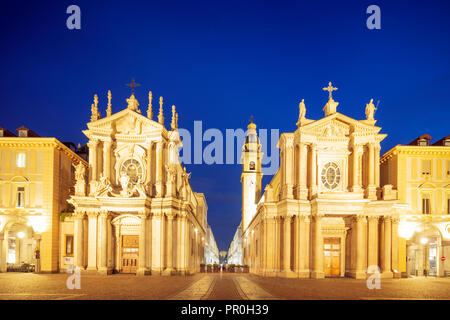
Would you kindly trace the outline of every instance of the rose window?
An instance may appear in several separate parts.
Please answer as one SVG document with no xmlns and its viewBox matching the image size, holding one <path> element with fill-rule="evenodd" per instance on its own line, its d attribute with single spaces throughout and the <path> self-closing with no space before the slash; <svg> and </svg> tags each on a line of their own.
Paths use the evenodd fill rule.
<svg viewBox="0 0 450 320">
<path fill-rule="evenodd" d="M 328 162 L 323 168 L 321 174 L 321 179 L 322 183 L 326 188 L 331 189 L 335 189 L 339 184 L 341 176 L 340 167 L 339 169 L 338 165 L 332 162 Z"/>
</svg>

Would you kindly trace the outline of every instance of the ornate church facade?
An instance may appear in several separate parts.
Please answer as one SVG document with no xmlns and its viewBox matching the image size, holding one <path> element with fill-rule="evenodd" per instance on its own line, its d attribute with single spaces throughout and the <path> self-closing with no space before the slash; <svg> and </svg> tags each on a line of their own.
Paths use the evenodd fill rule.
<svg viewBox="0 0 450 320">
<path fill-rule="evenodd" d="M 398 230 L 399 217 L 405 206 L 398 203 L 396 190 L 390 185 L 380 185 L 380 142 L 386 137 L 375 124 L 374 113 L 376 109 L 372 100 L 366 105 L 366 120 L 356 120 L 336 111 L 339 103 L 332 98 L 332 91 L 337 89 L 330 85 L 323 89 L 329 92 L 329 98 L 324 107 L 324 118 L 316 120 L 307 119 L 304 100 L 299 105 L 299 117 L 296 131 L 282 134 L 277 145 L 280 150 L 280 168 L 262 194 L 261 147 L 254 123 L 250 123 L 242 153 L 242 221 L 243 263 L 250 266 L 250 272 L 261 275 L 308 278 L 322 278 L 326 276 L 365 278 L 369 267 L 369 272 L 380 271 L 382 277 L 400 277 L 399 266 Z"/>
<path fill-rule="evenodd" d="M 98 109 L 98 98 L 96 94 L 91 108 L 92 114 L 91 119 L 83 133 L 89 138 L 89 167 L 81 162 L 75 168 L 75 194 L 68 200 L 74 207 L 74 215 L 61 224 L 61 249 L 60 270 L 66 269 L 71 265 L 76 265 L 79 269 L 109 274 L 114 272 L 135 273 L 139 275 L 158 274 L 168 275 L 193 273 L 199 270 L 200 263 L 204 262 L 205 233 L 207 228 L 207 205 L 204 195 L 193 191 L 189 182 L 190 175 L 179 161 L 178 151 L 182 144 L 178 131 L 178 114 L 172 105 L 172 118 L 169 131 L 164 125 L 163 98 L 159 101 L 159 113 L 157 120 L 153 120 L 152 101 L 152 92 L 149 93 L 149 101 L 146 117 L 141 113 L 138 102 L 133 93 L 127 100 L 127 108 L 113 115 L 111 108 L 111 93 L 108 91 L 108 104 L 105 117 L 101 118 Z"/>
</svg>

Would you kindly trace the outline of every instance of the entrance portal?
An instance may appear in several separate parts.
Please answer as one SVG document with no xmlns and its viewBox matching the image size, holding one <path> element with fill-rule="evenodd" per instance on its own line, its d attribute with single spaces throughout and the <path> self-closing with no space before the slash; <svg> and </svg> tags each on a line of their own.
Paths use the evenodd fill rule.
<svg viewBox="0 0 450 320">
<path fill-rule="evenodd" d="M 324 268 L 325 276 L 330 277 L 340 277 L 340 271 L 341 249 L 340 238 L 324 238 Z"/>
<path fill-rule="evenodd" d="M 36 261 L 34 255 L 34 250 L 36 246 L 36 242 L 33 238 L 33 232 L 30 227 L 20 224 L 14 224 L 7 230 L 5 239 L 7 242 L 6 259 L 7 271 L 12 272 L 29 272 L 34 271 Z"/>
<path fill-rule="evenodd" d="M 442 254 L 441 243 L 441 237 L 439 231 L 429 226 L 421 226 L 419 230 L 407 244 L 407 268 L 408 276 L 439 276 L 440 271 L 439 268 L 439 258 Z"/>
<path fill-rule="evenodd" d="M 139 236 L 135 235 L 122 235 L 122 264 L 121 273 L 136 273 L 138 268 L 139 254 Z"/>
</svg>

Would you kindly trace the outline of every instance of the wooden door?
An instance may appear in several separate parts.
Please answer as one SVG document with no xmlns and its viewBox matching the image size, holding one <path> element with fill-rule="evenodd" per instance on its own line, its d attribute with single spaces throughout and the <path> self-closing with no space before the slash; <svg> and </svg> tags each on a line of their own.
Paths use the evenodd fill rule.
<svg viewBox="0 0 450 320">
<path fill-rule="evenodd" d="M 325 276 L 332 277 L 340 277 L 340 267 L 341 249 L 340 238 L 324 238 L 324 268 Z"/>
<path fill-rule="evenodd" d="M 122 238 L 122 273 L 136 273 L 138 268 L 139 248 L 139 236 L 133 235 L 123 235 Z"/>
</svg>

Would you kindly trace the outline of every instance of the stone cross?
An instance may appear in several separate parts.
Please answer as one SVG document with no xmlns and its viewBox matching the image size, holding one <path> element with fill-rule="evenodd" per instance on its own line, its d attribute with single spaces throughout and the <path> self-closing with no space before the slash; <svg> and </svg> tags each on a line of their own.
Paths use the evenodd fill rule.
<svg viewBox="0 0 450 320">
<path fill-rule="evenodd" d="M 140 84 L 135 82 L 135 80 L 133 77 L 131 83 L 127 83 L 126 86 L 128 86 L 132 88 L 132 94 L 134 94 L 134 90 L 136 86 L 137 87 L 141 85 Z"/>
<path fill-rule="evenodd" d="M 332 92 L 338 89 L 339 88 L 333 87 L 331 82 L 330 81 L 328 87 L 324 87 L 323 89 L 324 91 L 328 91 L 329 93 L 329 100 L 332 100 Z"/>
</svg>

